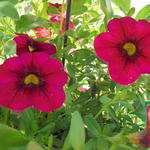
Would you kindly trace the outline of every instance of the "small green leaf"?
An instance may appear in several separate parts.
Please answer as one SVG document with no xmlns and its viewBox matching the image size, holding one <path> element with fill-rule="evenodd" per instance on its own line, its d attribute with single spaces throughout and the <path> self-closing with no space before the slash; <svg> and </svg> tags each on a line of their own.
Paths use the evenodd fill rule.
<svg viewBox="0 0 150 150">
<path fill-rule="evenodd" d="M 43 148 L 37 143 L 32 141 L 27 145 L 27 149 L 25 150 L 43 150 Z"/>
<path fill-rule="evenodd" d="M 11 40 L 7 41 L 4 45 L 4 54 L 8 55 L 12 55 L 16 54 L 16 45 L 15 41 Z"/>
<path fill-rule="evenodd" d="M 125 14 L 129 11 L 131 3 L 131 0 L 112 0 L 112 2 L 122 10 Z"/>
<path fill-rule="evenodd" d="M 48 6 L 48 12 L 51 14 L 58 14 L 58 9 L 52 6 Z"/>
<path fill-rule="evenodd" d="M 76 111 L 72 114 L 71 123 L 69 134 L 69 138 L 72 146 L 74 150 L 82 150 L 84 149 L 85 141 L 85 133 L 84 124 L 80 114 L 78 111 Z"/>
<path fill-rule="evenodd" d="M 74 15 L 79 15 L 85 12 L 86 10 L 87 12 L 87 8 L 88 7 L 84 6 L 85 2 L 85 0 L 73 0 L 72 3 L 72 8 L 71 13 Z M 79 8 L 79 6 L 80 6 L 80 7 Z"/>
<path fill-rule="evenodd" d="M 6 16 L 10 17 L 14 19 L 19 19 L 19 15 L 16 9 L 12 3 L 8 1 L 0 1 L 0 16 Z"/>
<path fill-rule="evenodd" d="M 139 19 L 143 19 L 149 16 L 147 15 L 150 15 L 150 4 L 149 4 L 145 6 L 137 13 L 137 14 L 135 18 L 138 20 Z"/>
<path fill-rule="evenodd" d="M 0 150 L 8 150 L 9 148 L 22 146 L 26 145 L 28 143 L 28 139 L 26 138 L 18 131 L 5 125 L 0 124 Z"/>
<path fill-rule="evenodd" d="M 133 7 L 132 7 L 127 14 L 127 16 L 132 16 L 135 12 L 135 8 Z"/>
<path fill-rule="evenodd" d="M 18 0 L 0 0 L 0 2 L 3 1 L 8 1 L 14 4 L 14 5 L 18 3 Z"/>
<path fill-rule="evenodd" d="M 110 0 L 100 0 L 101 8 L 105 14 L 105 18 L 106 22 L 106 24 L 108 20 L 112 18 L 113 14 L 113 11 Z"/>
<path fill-rule="evenodd" d="M 96 137 L 99 137 L 101 134 L 101 130 L 100 126 L 97 122 L 93 117 L 93 116 L 90 115 L 85 118 L 85 122 L 89 131 Z"/>
</svg>

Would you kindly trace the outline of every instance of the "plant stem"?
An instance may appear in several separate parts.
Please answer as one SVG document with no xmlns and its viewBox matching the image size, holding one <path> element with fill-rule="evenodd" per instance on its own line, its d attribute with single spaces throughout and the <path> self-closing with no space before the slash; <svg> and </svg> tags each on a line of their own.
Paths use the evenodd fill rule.
<svg viewBox="0 0 150 150">
<path fill-rule="evenodd" d="M 66 18 L 65 31 L 66 32 L 69 28 L 70 18 L 71 12 L 71 8 L 72 0 L 67 0 L 67 7 Z M 64 38 L 64 49 L 67 45 L 68 37 L 65 33 Z M 65 64 L 65 59 L 63 56 L 62 61 L 63 67 Z"/>
</svg>

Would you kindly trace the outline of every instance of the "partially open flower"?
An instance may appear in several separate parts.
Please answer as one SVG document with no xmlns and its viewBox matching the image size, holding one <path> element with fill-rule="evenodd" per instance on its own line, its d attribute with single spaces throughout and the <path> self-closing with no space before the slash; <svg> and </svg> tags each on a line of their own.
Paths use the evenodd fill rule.
<svg viewBox="0 0 150 150">
<path fill-rule="evenodd" d="M 150 23 L 144 19 L 142 20 L 137 21 L 130 17 L 123 17 L 121 18 L 116 18 L 111 20 L 108 24 L 108 32 L 105 32 L 98 35 L 95 39 L 94 43 L 95 51 L 99 58 L 103 60 L 108 63 L 108 65 L 109 73 L 112 78 L 112 79 L 121 84 L 126 85 L 132 83 L 137 80 L 140 75 L 141 74 L 146 73 L 150 73 L 150 42 Z"/>
<path fill-rule="evenodd" d="M 62 34 L 63 36 L 65 32 L 66 18 L 66 13 L 61 11 L 62 10 L 58 10 L 58 13 L 60 14 L 51 14 L 49 11 L 48 14 L 50 17 L 50 21 L 60 23 L 62 23 Z M 72 18 L 71 17 L 69 24 L 69 28 L 70 30 L 74 30 L 75 28 L 75 26 Z M 54 4 L 51 3 L 50 6 L 56 7 L 57 5 L 56 4 L 58 3 Z M 58 8 L 62 5 L 60 4 L 58 5 L 61 5 L 56 8 Z"/>
<path fill-rule="evenodd" d="M 17 35 L 14 39 L 15 43 L 16 41 L 17 47 L 17 54 L 20 55 L 25 53 L 36 52 L 44 52 L 50 55 L 52 55 L 56 53 L 56 49 L 55 45 L 47 43 L 46 43 L 39 41 L 33 39 L 26 34 L 21 34 L 17 33 L 18 37 Z"/>
<path fill-rule="evenodd" d="M 8 59 L 1 65 L 0 72 L 0 90 L 3 92 L 0 92 L 0 105 L 1 105 L 16 111 L 23 110 L 28 107 L 33 106 L 38 109 L 42 111 L 49 112 L 61 107 L 65 99 L 65 94 L 63 88 L 64 85 L 67 81 L 67 75 L 63 68 L 61 62 L 54 58 L 50 58 L 48 54 L 41 52 L 38 52 L 34 53 L 26 53 L 22 55 L 14 57 Z"/>
<path fill-rule="evenodd" d="M 130 143 L 132 143 L 143 147 L 150 148 L 150 106 L 147 106 L 147 127 L 145 131 L 138 132 L 129 134 L 130 135 L 127 135 L 128 140 L 129 138 Z"/>
<path fill-rule="evenodd" d="M 34 28 L 35 34 L 35 35 L 37 38 L 41 37 L 50 38 L 52 33 L 48 28 L 44 27 L 41 27 L 39 26 Z"/>
</svg>

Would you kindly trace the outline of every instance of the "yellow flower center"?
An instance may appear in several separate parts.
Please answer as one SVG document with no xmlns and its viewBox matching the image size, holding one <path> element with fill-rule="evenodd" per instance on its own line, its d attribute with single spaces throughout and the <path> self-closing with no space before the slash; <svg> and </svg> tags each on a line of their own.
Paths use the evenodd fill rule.
<svg viewBox="0 0 150 150">
<path fill-rule="evenodd" d="M 133 56 L 131 55 L 135 54 L 136 50 L 136 48 L 135 44 L 131 42 L 128 42 L 123 45 L 123 49 L 126 51 L 129 56 Z"/>
<path fill-rule="evenodd" d="M 33 52 L 35 49 L 31 46 L 29 45 L 28 47 L 30 52 Z"/>
<path fill-rule="evenodd" d="M 39 85 L 40 81 L 38 77 L 34 74 L 30 74 L 26 76 L 24 80 L 25 85 L 26 84 L 30 84 Z"/>
</svg>

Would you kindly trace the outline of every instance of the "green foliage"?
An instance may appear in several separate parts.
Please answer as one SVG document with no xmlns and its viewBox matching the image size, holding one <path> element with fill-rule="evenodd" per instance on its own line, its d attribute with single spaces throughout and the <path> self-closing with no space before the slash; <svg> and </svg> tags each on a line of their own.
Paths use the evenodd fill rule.
<svg viewBox="0 0 150 150">
<path fill-rule="evenodd" d="M 84 125 L 83 121 L 79 112 L 75 111 L 72 115 L 71 124 L 70 126 L 69 137 L 71 145 L 72 146 L 74 150 L 82 150 L 84 149 L 85 139 L 85 132 Z"/>
<path fill-rule="evenodd" d="M 14 19 L 19 19 L 19 15 L 17 11 L 11 2 L 7 1 L 0 1 L 0 16 L 6 16 L 10 17 Z"/>
<path fill-rule="evenodd" d="M 61 2 L 63 1 L 47 0 L 0 0 L 0 39 L 1 43 L 0 48 L 0 59 L 1 63 L 7 58 L 16 55 L 16 44 L 12 39 L 16 36 L 14 32 L 27 33 L 33 38 L 40 41 L 49 42 L 55 44 L 57 48 L 57 54 L 52 56 L 60 60 L 65 59 L 65 66 L 64 66 L 68 73 L 68 82 L 65 87 L 66 99 L 64 104 L 61 108 L 49 113 L 39 111 L 33 108 L 29 108 L 20 112 L 10 111 L 1 107 L 0 110 L 0 124 L 0 136 L 0 150 L 144 150 L 146 149 L 131 144 L 126 140 L 125 136 L 130 133 L 144 130 L 146 123 L 146 113 L 145 106 L 150 104 L 149 100 L 150 96 L 150 83 L 148 75 L 142 75 L 135 83 L 125 86 L 120 85 L 111 79 L 109 75 L 106 63 L 99 59 L 95 54 L 93 44 L 94 38 L 100 33 L 107 31 L 107 24 L 109 20 L 115 17 L 128 16 L 136 16 L 136 20 L 145 18 L 150 21 L 150 5 L 145 5 L 138 13 L 135 7 L 131 6 L 131 0 L 72 0 L 71 19 L 74 22 L 75 28 L 74 30 L 67 30 L 68 42 L 65 48 L 64 45 L 64 35 L 62 35 L 62 20 L 60 22 L 51 22 L 48 13 L 60 14 L 57 8 L 48 5 L 48 2 Z M 36 38 L 34 28 L 38 26 L 47 27 L 52 33 L 49 38 L 43 37 Z M 62 12 L 60 18 L 66 17 L 65 13 L 67 5 L 65 0 L 60 8 Z M 79 88 L 85 88 L 84 92 Z"/>
<path fill-rule="evenodd" d="M 112 0 L 112 2 L 120 8 L 125 14 L 129 11 L 131 3 L 131 0 Z"/>
<path fill-rule="evenodd" d="M 2 124 L 0 124 L 0 141 L 3 141 L 1 142 L 0 143 L 0 150 L 8 150 L 10 148 L 19 146 L 23 146 L 27 144 L 29 140 L 23 136 L 20 132 L 14 129 Z"/>
<path fill-rule="evenodd" d="M 143 19 L 149 16 L 147 15 L 150 15 L 150 10 L 149 12 L 150 8 L 150 4 L 149 4 L 145 6 L 137 13 L 137 14 L 135 18 L 138 19 Z"/>
</svg>

